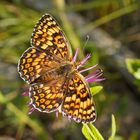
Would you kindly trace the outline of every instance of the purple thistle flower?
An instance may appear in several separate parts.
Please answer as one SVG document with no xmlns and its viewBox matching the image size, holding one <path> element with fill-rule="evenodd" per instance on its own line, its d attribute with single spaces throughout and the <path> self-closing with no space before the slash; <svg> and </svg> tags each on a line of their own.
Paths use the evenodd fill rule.
<svg viewBox="0 0 140 140">
<path fill-rule="evenodd" d="M 77 69 L 79 69 L 91 56 L 89 53 L 80 63 L 77 67 Z"/>
<path fill-rule="evenodd" d="M 105 80 L 105 78 L 101 78 L 101 77 L 103 74 L 103 72 L 102 71 L 98 69 L 99 70 L 97 70 L 91 74 L 87 75 L 85 78 L 88 83 L 95 82 L 99 82 Z"/>
<path fill-rule="evenodd" d="M 102 74 L 103 76 L 103 71 L 100 69 L 95 70 L 93 73 L 92 73 L 86 76 L 85 77 L 85 78 L 88 83 L 95 82 L 99 82 L 105 80 L 105 78 L 101 78 Z M 78 70 L 91 56 L 89 53 L 80 63 L 77 67 Z M 96 64 L 88 68 L 81 70 L 78 71 L 81 73 L 82 73 L 92 69 L 96 67 L 97 67 L 98 64 Z M 75 58 L 76 56 L 77 58 L 78 53 L 77 49 L 78 50 L 77 48 L 75 55 L 74 54 L 74 60 L 77 60 Z M 76 61 L 73 61 L 73 63 L 74 62 Z"/>
<path fill-rule="evenodd" d="M 94 65 L 90 67 L 79 71 L 81 73 L 85 72 L 96 67 L 98 64 Z"/>
<path fill-rule="evenodd" d="M 101 77 L 103 74 L 102 70 L 100 69 L 97 70 L 91 74 L 87 75 L 85 78 L 88 83 L 95 82 L 99 82 L 105 80 L 105 78 L 101 78 Z M 80 63 L 77 67 L 78 70 L 91 56 L 89 53 Z M 94 65 L 88 68 L 81 70 L 78 71 L 81 73 L 82 73 L 92 69 L 96 67 L 97 67 L 98 64 L 97 64 L 95 65 Z M 77 48 L 74 56 L 72 60 L 72 62 L 76 62 L 77 56 L 78 56 L 79 48 Z"/>
<path fill-rule="evenodd" d="M 31 108 L 28 113 L 29 115 L 33 113 L 35 109 L 36 108 L 32 107 Z"/>
<path fill-rule="evenodd" d="M 72 60 L 72 62 L 76 62 L 77 56 L 78 56 L 79 48 L 77 48 L 74 56 Z"/>
<path fill-rule="evenodd" d="M 55 113 L 56 115 L 56 117 L 57 119 L 59 115 L 59 111 L 57 109 Z"/>
<path fill-rule="evenodd" d="M 26 91 L 22 93 L 22 96 L 29 96 L 29 91 Z"/>
</svg>

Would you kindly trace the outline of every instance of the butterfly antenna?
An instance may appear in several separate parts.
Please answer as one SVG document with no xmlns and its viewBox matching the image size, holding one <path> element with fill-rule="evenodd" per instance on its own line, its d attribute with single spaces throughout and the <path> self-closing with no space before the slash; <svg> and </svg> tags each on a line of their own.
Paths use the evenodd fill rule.
<svg viewBox="0 0 140 140">
<path fill-rule="evenodd" d="M 86 36 L 86 41 L 83 48 L 83 54 L 85 50 L 85 46 L 86 47 L 89 40 L 89 35 Z"/>
</svg>

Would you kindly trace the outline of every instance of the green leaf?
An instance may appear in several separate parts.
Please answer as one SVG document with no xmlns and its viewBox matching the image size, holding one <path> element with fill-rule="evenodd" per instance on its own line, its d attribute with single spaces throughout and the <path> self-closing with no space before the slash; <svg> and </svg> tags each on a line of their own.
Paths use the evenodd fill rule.
<svg viewBox="0 0 140 140">
<path fill-rule="evenodd" d="M 109 140 L 114 140 L 115 139 L 116 129 L 116 123 L 114 115 L 112 115 L 112 128 L 111 137 L 110 135 Z"/>
<path fill-rule="evenodd" d="M 96 128 L 96 127 L 91 124 L 87 124 L 83 123 L 82 133 L 83 133 L 87 140 L 104 140 L 104 139 L 100 133 Z"/>
<path fill-rule="evenodd" d="M 98 130 L 99 129 L 95 129 L 97 128 L 92 124 L 90 124 L 90 127 L 92 132 L 95 136 L 97 140 L 104 140 L 103 136 L 102 136 Z"/>
<path fill-rule="evenodd" d="M 91 87 L 90 89 L 93 96 L 101 91 L 103 88 L 102 86 L 93 86 L 95 87 Z"/>
<path fill-rule="evenodd" d="M 5 104 L 7 101 L 6 97 L 5 99 L 4 96 L 2 94 L 1 90 L 0 93 L 0 103 Z"/>
<path fill-rule="evenodd" d="M 87 140 L 92 140 L 92 138 L 85 125 L 83 125 L 82 130 L 83 135 L 84 135 Z"/>
<path fill-rule="evenodd" d="M 140 80 L 140 59 L 126 59 L 126 65 L 128 70 L 132 75 L 133 73 L 133 75 L 135 78 Z"/>
</svg>

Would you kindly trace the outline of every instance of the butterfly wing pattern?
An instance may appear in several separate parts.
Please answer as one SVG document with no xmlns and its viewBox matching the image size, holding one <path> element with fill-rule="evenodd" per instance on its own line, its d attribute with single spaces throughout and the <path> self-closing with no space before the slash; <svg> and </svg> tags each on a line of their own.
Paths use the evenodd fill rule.
<svg viewBox="0 0 140 140">
<path fill-rule="evenodd" d="M 59 63 L 65 60 L 69 60 L 72 57 L 71 48 L 68 41 L 66 39 L 64 34 L 56 22 L 49 14 L 45 14 L 39 21 L 35 26 L 35 27 L 32 34 L 31 41 L 31 48 L 27 49 L 21 57 L 18 68 L 19 70 L 20 76 L 28 83 L 29 83 L 33 82 L 36 78 L 40 77 L 41 74 L 54 68 L 55 68 L 60 65 Z"/>
<path fill-rule="evenodd" d="M 72 60 L 72 56 L 71 47 L 59 25 L 57 23 L 50 14 L 45 14 L 39 21 L 35 26 L 32 34 L 31 41 L 31 47 L 26 50 L 21 57 L 18 64 L 18 70 L 22 79 L 26 81 L 30 86 L 29 91 L 29 95 L 31 102 L 32 106 L 39 111 L 49 113 L 58 110 L 58 109 L 65 115 L 77 122 L 91 122 L 95 121 L 96 115 L 93 100 L 91 96 L 89 87 L 86 81 L 82 75 L 78 71 L 71 60 Z M 69 64 L 73 66 L 69 68 L 67 65 Z"/>
<path fill-rule="evenodd" d="M 93 100 L 91 96 L 90 91 L 88 85 L 85 80 L 83 76 L 79 73 L 76 72 L 72 73 L 70 77 L 72 77 L 68 80 L 67 89 L 64 100 L 62 106 L 62 112 L 67 116 L 70 118 L 71 118 L 77 122 L 91 122 L 95 121 L 96 117 L 96 115 Z"/>
<path fill-rule="evenodd" d="M 32 101 L 31 101 L 33 106 L 38 110 L 42 112 L 50 113 L 51 112 L 56 110 L 62 103 L 64 94 L 63 89 L 64 80 L 66 80 L 62 77 L 56 80 L 52 80 L 49 84 L 44 83 L 31 85 L 29 92 L 30 92 L 30 97 Z"/>
<path fill-rule="evenodd" d="M 72 57 L 71 49 L 70 45 L 65 36 L 63 32 L 60 28 L 60 27 L 57 23 L 50 15 L 47 14 L 43 16 L 35 26 L 34 30 L 32 34 L 31 41 L 31 45 L 40 49 L 44 52 L 45 52 L 50 55 L 51 54 L 61 58 L 65 58 L 63 59 L 68 60 Z"/>
<path fill-rule="evenodd" d="M 59 66 L 60 61 L 56 60 L 54 60 L 53 56 L 49 55 L 46 55 L 46 53 L 41 51 L 34 47 L 30 47 L 30 48 L 26 50 L 23 54 L 20 59 L 18 69 L 20 70 L 18 70 L 20 74 L 20 75 L 24 81 L 25 80 L 28 84 L 29 82 L 29 84 L 33 82 L 47 71 L 49 71 Z"/>
</svg>

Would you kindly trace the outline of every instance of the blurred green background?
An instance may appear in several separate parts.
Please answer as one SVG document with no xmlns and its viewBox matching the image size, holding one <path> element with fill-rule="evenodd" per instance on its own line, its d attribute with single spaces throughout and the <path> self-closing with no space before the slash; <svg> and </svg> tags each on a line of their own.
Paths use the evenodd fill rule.
<svg viewBox="0 0 140 140">
<path fill-rule="evenodd" d="M 53 1 L 45 0 L 1 0 L 0 3 L 0 140 L 62 140 L 82 140 L 86 139 L 81 131 L 82 124 L 78 124 L 63 117 L 56 118 L 55 113 L 47 114 L 36 112 L 28 116 L 28 108 L 26 104 L 29 100 L 28 97 L 22 97 L 21 94 L 28 89 L 28 85 L 19 77 L 17 70 L 17 64 L 21 55 L 30 45 L 30 39 L 34 26 L 40 17 L 45 13 L 49 13 L 55 17 L 66 34 L 72 46 L 73 53 L 78 46 L 80 49 L 79 59 L 83 58 L 88 52 L 92 53 L 92 57 L 88 62 L 86 66 L 90 66 L 94 64 L 98 63 L 104 72 L 105 81 L 93 85 L 101 85 L 104 87 L 102 91 L 93 98 L 95 100 L 98 117 L 94 124 L 106 140 L 110 134 L 111 124 L 111 115 L 114 114 L 116 119 L 117 132 L 114 139 L 119 140 L 140 140 L 140 60 L 138 59 L 140 56 L 140 0 L 86 0 L 88 1 L 80 0 L 51 0 Z M 90 37 L 86 46 L 83 50 L 87 35 Z"/>
</svg>

